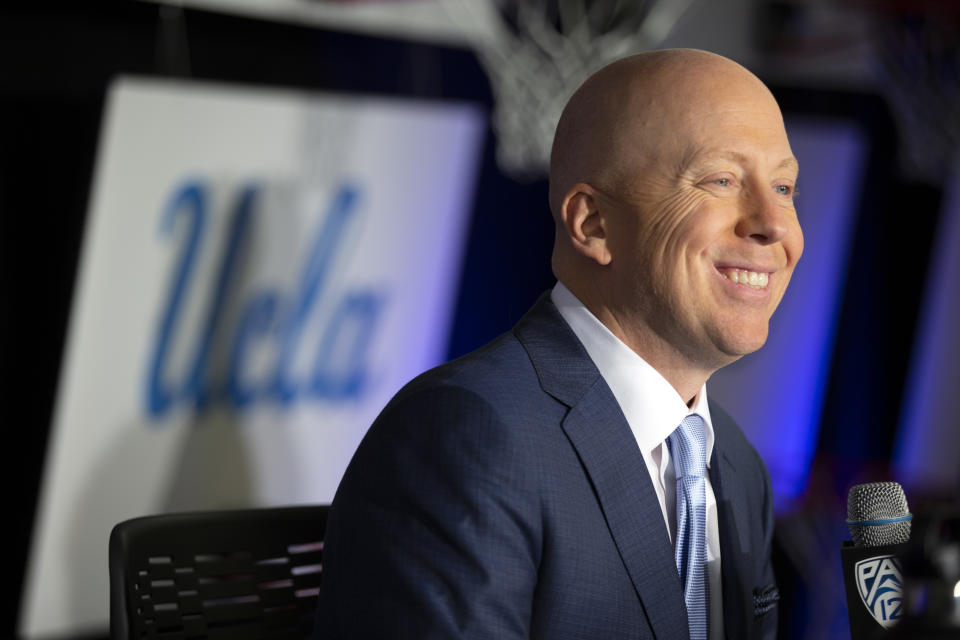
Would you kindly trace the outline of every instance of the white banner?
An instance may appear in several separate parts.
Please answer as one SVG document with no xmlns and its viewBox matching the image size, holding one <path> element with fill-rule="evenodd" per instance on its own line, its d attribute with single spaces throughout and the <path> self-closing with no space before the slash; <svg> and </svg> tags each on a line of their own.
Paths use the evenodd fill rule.
<svg viewBox="0 0 960 640">
<path fill-rule="evenodd" d="M 129 517 L 166 511 L 304 503 L 328 503 L 361 436 L 390 396 L 410 378 L 443 359 L 458 281 L 483 125 L 483 116 L 471 107 L 125 78 L 113 84 L 107 104 L 83 252 L 27 578 L 19 632 L 26 637 L 55 636 L 105 629 L 108 621 L 107 541 L 112 525 Z"/>
</svg>

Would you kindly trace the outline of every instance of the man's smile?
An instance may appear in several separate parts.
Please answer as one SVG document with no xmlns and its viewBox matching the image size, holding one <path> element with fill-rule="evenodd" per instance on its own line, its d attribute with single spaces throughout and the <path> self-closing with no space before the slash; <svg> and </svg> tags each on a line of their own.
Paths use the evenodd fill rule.
<svg viewBox="0 0 960 640">
<path fill-rule="evenodd" d="M 753 269 L 747 268 L 723 266 L 717 266 L 716 269 L 722 276 L 733 283 L 746 286 L 752 289 L 761 290 L 767 289 L 769 282 L 769 278 L 771 271 L 760 268 Z"/>
</svg>

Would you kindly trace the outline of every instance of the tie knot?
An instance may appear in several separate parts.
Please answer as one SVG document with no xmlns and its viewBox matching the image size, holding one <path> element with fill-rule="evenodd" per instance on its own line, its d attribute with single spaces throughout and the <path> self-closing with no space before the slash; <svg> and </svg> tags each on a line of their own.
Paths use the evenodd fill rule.
<svg viewBox="0 0 960 640">
<path fill-rule="evenodd" d="M 671 454 L 675 460 L 674 465 L 677 477 L 704 477 L 706 470 L 706 445 L 705 424 L 702 418 L 696 414 L 689 414 L 668 438 Z"/>
</svg>

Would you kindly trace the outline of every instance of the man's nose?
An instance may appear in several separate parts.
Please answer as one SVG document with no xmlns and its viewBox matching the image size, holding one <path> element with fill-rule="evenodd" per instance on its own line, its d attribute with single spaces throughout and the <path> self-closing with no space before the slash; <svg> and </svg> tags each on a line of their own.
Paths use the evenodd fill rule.
<svg viewBox="0 0 960 640">
<path fill-rule="evenodd" d="M 784 205 L 783 196 L 779 196 L 773 189 L 769 188 L 752 190 L 743 203 L 743 208 L 735 230 L 738 236 L 751 239 L 763 245 L 772 244 L 780 242 L 789 230 L 789 217 L 792 212 L 792 208 Z"/>
</svg>

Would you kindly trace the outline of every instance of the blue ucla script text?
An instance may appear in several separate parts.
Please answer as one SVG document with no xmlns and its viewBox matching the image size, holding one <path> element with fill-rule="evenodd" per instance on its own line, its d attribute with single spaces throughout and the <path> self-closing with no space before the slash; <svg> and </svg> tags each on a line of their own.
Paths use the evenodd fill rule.
<svg viewBox="0 0 960 640">
<path fill-rule="evenodd" d="M 191 292 L 208 228 L 210 189 L 204 181 L 189 181 L 176 190 L 161 215 L 161 232 L 170 237 L 178 220 L 188 225 L 172 269 L 166 303 L 162 310 L 146 374 L 146 412 L 151 418 L 160 419 L 181 402 L 201 411 L 220 402 L 242 409 L 256 402 L 270 401 L 286 407 L 303 397 L 331 401 L 342 401 L 361 396 L 368 381 L 367 355 L 383 306 L 383 298 L 370 290 L 347 290 L 332 300 L 332 311 L 321 328 L 311 370 L 295 379 L 292 364 L 301 344 L 307 322 L 322 293 L 336 275 L 337 257 L 344 234 L 353 219 L 359 195 L 356 188 L 345 184 L 335 194 L 318 229 L 293 293 L 265 288 L 253 291 L 241 304 L 238 316 L 226 318 L 224 307 L 232 283 L 243 263 L 245 242 L 261 188 L 253 184 L 241 187 L 227 221 L 227 238 L 213 282 L 212 292 Z M 190 295 L 204 296 L 208 305 L 198 333 L 193 338 L 187 371 L 172 372 L 168 363 L 175 340 L 190 339 L 177 334 L 187 300 Z M 275 356 L 270 375 L 255 381 L 248 371 L 251 348 L 268 342 Z M 221 331 L 227 331 L 227 367 L 211 367 L 211 353 Z"/>
</svg>

